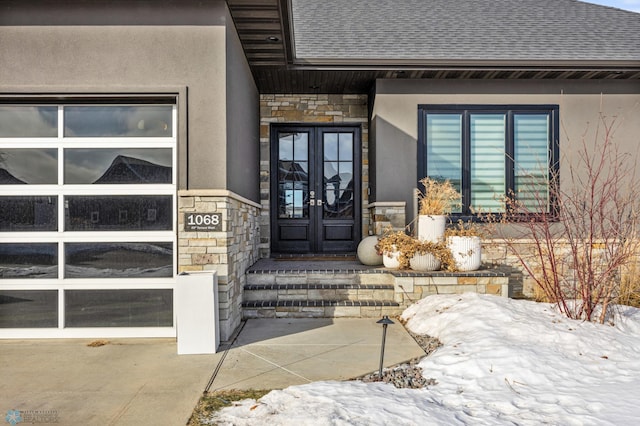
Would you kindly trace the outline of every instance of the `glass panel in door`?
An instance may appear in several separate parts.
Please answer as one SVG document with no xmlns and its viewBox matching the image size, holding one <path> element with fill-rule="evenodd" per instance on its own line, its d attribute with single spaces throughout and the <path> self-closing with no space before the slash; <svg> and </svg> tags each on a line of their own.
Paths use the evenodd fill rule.
<svg viewBox="0 0 640 426">
<path fill-rule="evenodd" d="M 360 187 L 358 163 L 359 159 L 359 134 L 356 128 L 343 127 L 337 128 L 318 128 L 318 135 L 318 167 L 317 192 L 322 195 L 316 200 L 317 218 L 316 231 L 318 238 L 316 247 L 318 252 L 331 253 L 341 253 L 355 251 L 356 243 L 359 239 L 359 223 L 357 219 L 359 210 L 359 204 L 356 195 L 360 192 L 353 189 Z"/>
<path fill-rule="evenodd" d="M 279 135 L 278 146 L 278 218 L 308 218 L 309 214 L 308 204 L 309 196 L 309 142 L 307 133 L 283 133 Z"/>
<path fill-rule="evenodd" d="M 332 218 L 353 218 L 353 207 L 354 201 L 353 184 L 354 174 L 353 151 L 353 133 L 323 133 L 324 156 L 323 172 L 324 192 L 324 203 L 323 216 L 325 219 Z"/>
</svg>

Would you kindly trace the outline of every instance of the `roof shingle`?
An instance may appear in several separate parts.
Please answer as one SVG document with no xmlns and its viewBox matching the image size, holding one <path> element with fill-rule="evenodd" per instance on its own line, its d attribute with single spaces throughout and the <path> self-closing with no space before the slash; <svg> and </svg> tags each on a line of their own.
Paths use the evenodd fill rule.
<svg viewBox="0 0 640 426">
<path fill-rule="evenodd" d="M 296 59 L 301 62 L 314 63 L 332 63 L 385 62 L 422 64 L 431 62 L 468 63 L 472 62 L 539 63 L 580 62 L 589 63 L 612 62 L 640 62 L 640 14 L 572 0 L 297 0 L 292 0 L 293 29 Z"/>
</svg>

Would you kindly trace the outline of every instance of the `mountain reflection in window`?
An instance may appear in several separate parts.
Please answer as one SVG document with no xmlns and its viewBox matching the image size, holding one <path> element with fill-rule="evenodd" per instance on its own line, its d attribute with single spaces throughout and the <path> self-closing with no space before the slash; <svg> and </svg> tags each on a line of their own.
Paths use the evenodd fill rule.
<svg viewBox="0 0 640 426">
<path fill-rule="evenodd" d="M 57 159 L 58 153 L 57 148 L 0 148 L 0 185 L 31 184 L 57 184 L 58 174 L 58 163 Z"/>
<path fill-rule="evenodd" d="M 65 154 L 65 184 L 168 184 L 172 183 L 171 149 L 66 149 Z"/>
<path fill-rule="evenodd" d="M 22 184 L 26 184 L 26 182 L 17 178 L 7 170 L 3 168 L 0 168 L 0 185 L 9 185 Z"/>
<path fill-rule="evenodd" d="M 118 156 L 101 177 L 94 182 L 96 184 L 134 183 L 171 183 L 171 168 L 157 165 L 146 161 L 128 157 Z"/>
</svg>

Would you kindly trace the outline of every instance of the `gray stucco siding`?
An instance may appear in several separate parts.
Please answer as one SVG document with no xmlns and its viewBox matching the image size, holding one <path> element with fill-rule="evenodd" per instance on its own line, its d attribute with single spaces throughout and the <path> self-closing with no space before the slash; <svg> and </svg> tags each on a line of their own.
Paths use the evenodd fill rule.
<svg viewBox="0 0 640 426">
<path fill-rule="evenodd" d="M 227 66 L 226 83 L 227 151 L 227 171 L 228 189 L 253 201 L 259 202 L 260 198 L 259 191 L 260 150 L 259 129 L 260 118 L 259 113 L 259 94 L 242 48 L 241 43 L 229 15 L 226 35 L 227 43 L 226 58 Z"/>
<path fill-rule="evenodd" d="M 112 21 L 122 21 L 124 25 L 94 25 L 96 10 L 86 9 L 84 17 L 76 8 L 71 11 L 72 25 L 64 25 L 58 13 L 52 17 L 49 8 L 31 10 L 30 21 L 24 26 L 11 26 L 6 16 L 0 23 L 0 92 L 13 96 L 51 94 L 62 96 L 107 95 L 130 96 L 156 94 L 176 95 L 178 104 L 179 189 L 235 189 L 244 197 L 257 200 L 258 172 L 257 160 L 259 147 L 257 113 L 247 117 L 253 123 L 253 128 L 237 119 L 227 120 L 227 111 L 250 111 L 258 108 L 258 95 L 232 25 L 228 31 L 225 23 L 231 22 L 224 2 L 214 2 L 177 17 L 179 24 L 194 22 L 193 25 L 169 25 L 171 13 L 160 3 L 140 3 L 135 11 L 115 7 L 109 8 Z M 248 170 L 244 170 L 244 180 L 237 179 L 238 171 L 230 172 L 227 164 L 247 157 L 256 182 L 247 181 Z M 136 19 L 124 15 L 128 13 L 143 16 L 145 12 L 164 25 L 137 24 Z M 227 145 L 239 142 L 240 153 L 229 154 Z M 227 103 L 225 98 L 230 90 L 236 96 Z M 208 22 L 203 22 L 201 14 L 206 15 Z"/>
<path fill-rule="evenodd" d="M 614 124 L 613 140 L 622 152 L 635 153 L 640 142 L 640 85 L 638 81 L 528 81 L 521 82 L 506 81 L 420 81 L 378 80 L 373 108 L 370 140 L 376 156 L 370 159 L 376 175 L 371 197 L 376 201 L 405 201 L 407 205 L 407 221 L 411 221 L 414 214 L 412 188 L 416 187 L 417 179 L 418 104 L 497 105 L 537 105 L 548 104 L 559 105 L 561 127 L 559 144 L 561 162 L 560 167 L 561 183 L 563 166 L 579 150 L 583 140 L 588 144 L 595 141 L 598 124 L 603 116 L 607 124 Z"/>
</svg>

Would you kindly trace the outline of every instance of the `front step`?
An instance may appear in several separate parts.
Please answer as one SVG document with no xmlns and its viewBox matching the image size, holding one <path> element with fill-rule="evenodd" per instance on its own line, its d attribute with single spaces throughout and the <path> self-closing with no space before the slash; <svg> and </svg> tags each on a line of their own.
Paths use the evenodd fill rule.
<svg viewBox="0 0 640 426">
<path fill-rule="evenodd" d="M 310 282 L 312 283 L 264 284 L 249 284 L 245 286 L 243 309 L 245 318 L 284 317 L 378 317 L 382 315 L 391 315 L 399 313 L 399 304 L 393 301 L 395 287 L 391 284 L 363 284 L 341 283 L 330 284 L 326 283 Z M 313 281 L 313 276 L 309 275 L 305 279 Z M 277 282 L 279 276 L 273 276 Z"/>
<path fill-rule="evenodd" d="M 506 298 L 512 294 L 513 283 L 508 282 L 511 274 L 510 268 L 488 268 L 478 271 L 449 273 L 440 271 L 430 272 L 400 271 L 361 265 L 357 261 L 335 260 L 313 261 L 308 259 L 283 261 L 276 259 L 261 259 L 247 271 L 242 304 L 244 318 L 309 317 L 352 317 L 379 318 L 385 315 L 398 315 L 409 305 L 430 294 L 456 294 L 470 291 L 479 293 L 501 295 Z"/>
<path fill-rule="evenodd" d="M 344 284 L 307 283 L 303 284 L 249 284 L 244 287 L 245 293 L 244 301 L 275 300 L 275 301 L 294 300 L 332 300 L 336 301 L 345 300 L 351 301 L 366 300 L 392 300 L 394 296 L 394 286 L 389 284 Z"/>
<path fill-rule="evenodd" d="M 394 301 L 366 300 L 357 301 L 351 300 L 271 300 L 267 301 L 247 301 L 242 304 L 245 318 L 275 318 L 279 317 L 302 318 L 318 317 L 323 318 L 346 317 L 371 318 L 378 318 L 384 315 L 397 315 L 401 313 L 400 305 Z"/>
<path fill-rule="evenodd" d="M 248 270 L 242 305 L 245 318 L 302 317 L 379 317 L 383 315 L 393 315 L 401 313 L 400 304 L 394 301 L 394 287 L 391 277 L 385 274 L 371 274 L 369 270 L 334 262 L 299 262 L 293 265 L 289 262 L 285 263 L 275 261 L 269 268 Z"/>
</svg>

